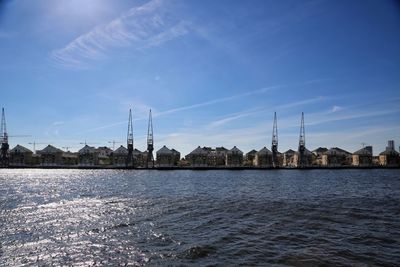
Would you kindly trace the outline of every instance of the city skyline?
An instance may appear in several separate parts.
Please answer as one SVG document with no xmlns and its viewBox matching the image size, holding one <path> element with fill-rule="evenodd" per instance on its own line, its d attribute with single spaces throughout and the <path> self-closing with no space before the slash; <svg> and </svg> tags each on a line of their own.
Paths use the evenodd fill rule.
<svg viewBox="0 0 400 267">
<path fill-rule="evenodd" d="M 154 137 L 155 151 L 164 145 L 178 149 L 184 156 L 198 146 L 223 146 L 229 149 L 236 145 L 244 152 L 271 146 L 273 115 L 277 111 L 278 121 L 279 151 L 298 148 L 301 111 L 305 113 L 306 148 L 312 150 L 320 146 L 331 147 L 337 146 L 352 152 L 361 148 L 363 143 L 373 146 L 375 155 L 384 150 L 388 140 L 395 140 L 398 147 L 400 138 L 400 50 L 400 22 L 399 9 L 395 2 L 366 1 L 361 5 L 353 1 L 346 3 L 323 1 L 295 2 L 240 1 L 194 2 L 153 0 L 149 1 L 72 1 L 49 2 L 5 1 L 0 6 L 0 80 L 1 96 L 0 105 L 5 107 L 9 135 L 30 135 L 30 137 L 9 138 L 11 148 L 18 144 L 32 148 L 31 142 L 50 143 L 59 148 L 69 146 L 73 152 L 83 147 L 80 142 L 99 143 L 93 146 L 112 146 L 109 142 L 115 140 L 126 146 L 126 133 L 129 108 L 133 110 L 135 147 L 142 151 L 146 149 L 147 122 L 149 109 L 153 110 Z"/>
</svg>

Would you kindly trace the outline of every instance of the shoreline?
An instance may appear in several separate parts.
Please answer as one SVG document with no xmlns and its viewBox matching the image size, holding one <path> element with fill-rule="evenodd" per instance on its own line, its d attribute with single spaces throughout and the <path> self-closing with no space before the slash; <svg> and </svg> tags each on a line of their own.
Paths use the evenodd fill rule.
<svg viewBox="0 0 400 267">
<path fill-rule="evenodd" d="M 179 167 L 175 166 L 167 167 L 156 167 L 152 168 L 136 167 L 135 168 L 129 167 L 103 166 L 10 166 L 6 167 L 0 167 L 0 169 L 69 169 L 92 170 L 155 170 L 159 171 L 178 170 L 191 170 L 195 171 L 202 170 L 263 170 L 310 170 L 319 169 L 332 170 L 336 169 L 340 170 L 347 169 L 400 169 L 400 166 L 336 166 L 312 166 L 300 168 L 294 167 L 280 167 L 276 168 L 270 167 L 253 167 L 249 166 L 227 167 L 213 167 L 209 166 L 199 167 Z"/>
</svg>

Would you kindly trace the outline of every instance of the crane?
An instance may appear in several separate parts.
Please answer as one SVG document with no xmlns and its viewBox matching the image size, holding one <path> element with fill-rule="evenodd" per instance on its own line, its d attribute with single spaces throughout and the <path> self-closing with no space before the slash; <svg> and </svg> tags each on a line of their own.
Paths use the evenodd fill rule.
<svg viewBox="0 0 400 267">
<path fill-rule="evenodd" d="M 298 161 L 298 166 L 301 168 L 305 167 L 306 163 L 305 154 L 306 147 L 305 146 L 305 135 L 304 118 L 304 114 L 302 111 L 301 121 L 300 134 L 299 138 L 298 155 L 299 156 Z"/>
<path fill-rule="evenodd" d="M 134 162 L 133 153 L 134 145 L 133 132 L 132 113 L 130 108 L 129 113 L 128 125 L 127 138 L 127 144 L 128 154 L 126 160 L 126 167 L 134 167 Z"/>
<path fill-rule="evenodd" d="M 5 167 L 7 167 L 9 163 L 9 147 L 8 138 L 11 137 L 30 137 L 30 135 L 8 135 L 6 123 L 4 107 L 2 109 L 1 123 L 0 130 L 0 141 L 1 145 L 0 150 L 0 166 Z"/>
<path fill-rule="evenodd" d="M 30 142 L 27 144 L 33 145 L 33 151 L 36 155 L 36 145 L 45 145 L 49 143 L 38 143 L 35 141 L 31 142 Z"/>
<path fill-rule="evenodd" d="M 277 122 L 277 118 L 276 113 L 275 111 L 274 116 L 273 130 L 272 139 L 272 144 L 271 148 L 272 152 L 272 164 L 274 168 L 278 167 L 279 166 L 278 157 L 278 137 Z"/>
<path fill-rule="evenodd" d="M 113 140 L 112 141 L 108 141 L 109 144 L 113 144 L 113 152 L 115 149 L 115 144 L 120 144 L 123 142 Z"/>
<path fill-rule="evenodd" d="M 86 140 L 83 142 L 78 143 L 80 144 L 84 144 L 86 146 L 87 145 L 89 145 L 100 144 L 95 142 L 91 143 L 86 142 Z"/>
<path fill-rule="evenodd" d="M 147 153 L 146 168 L 150 167 L 149 166 L 149 161 L 152 165 L 153 168 L 154 166 L 154 155 L 153 157 L 154 143 L 153 130 L 152 115 L 151 110 L 150 108 L 149 115 L 148 129 L 147 142 Z"/>
</svg>

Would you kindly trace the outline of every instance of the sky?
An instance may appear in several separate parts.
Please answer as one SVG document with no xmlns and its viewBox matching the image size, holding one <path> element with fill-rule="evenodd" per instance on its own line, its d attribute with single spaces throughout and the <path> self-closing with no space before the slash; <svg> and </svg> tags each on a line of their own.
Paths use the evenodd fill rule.
<svg viewBox="0 0 400 267">
<path fill-rule="evenodd" d="M 367 145 L 373 145 L 375 155 L 384 150 L 388 140 L 395 140 L 397 149 L 400 143 L 400 6 L 397 1 L 362 0 L 344 1 L 301 1 L 167 0 L 54 0 L 0 0 L 0 105 L 5 108 L 10 147 L 20 144 L 32 149 L 34 141 L 38 150 L 49 144 L 73 151 L 79 150 L 86 143 L 95 146 L 126 146 L 126 140 L 129 109 L 133 111 L 135 148 L 145 151 L 149 108 L 153 113 L 154 137 L 156 151 L 164 145 L 179 150 L 183 157 L 198 146 L 223 146 L 229 149 L 235 145 L 245 153 L 252 149 L 271 148 L 273 116 L 277 111 L 278 123 L 279 151 L 297 150 L 302 111 L 305 115 L 306 148 L 312 150 L 318 147 L 339 147 L 353 152 Z"/>
</svg>

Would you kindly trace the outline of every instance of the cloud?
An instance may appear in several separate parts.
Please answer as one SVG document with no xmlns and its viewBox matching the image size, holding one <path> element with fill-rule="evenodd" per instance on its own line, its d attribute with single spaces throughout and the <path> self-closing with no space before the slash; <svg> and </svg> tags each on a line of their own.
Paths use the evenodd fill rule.
<svg viewBox="0 0 400 267">
<path fill-rule="evenodd" d="M 312 98 L 293 102 L 291 103 L 280 105 L 277 106 L 272 108 L 259 108 L 247 110 L 237 113 L 230 114 L 223 118 L 214 121 L 209 124 L 210 127 L 214 127 L 221 126 L 229 122 L 239 119 L 244 118 L 255 115 L 264 114 L 269 112 L 271 113 L 271 115 L 274 110 L 280 110 L 285 109 L 285 110 L 296 107 L 306 105 L 323 101 L 329 99 L 326 97 L 319 96 L 319 97 Z"/>
<path fill-rule="evenodd" d="M 107 24 L 98 26 L 91 31 L 78 37 L 61 49 L 53 50 L 50 56 L 53 61 L 58 65 L 68 68 L 84 68 L 88 67 L 90 62 L 97 60 L 104 59 L 106 55 L 112 48 L 125 47 L 129 46 L 139 50 L 159 46 L 166 42 L 190 32 L 188 23 L 184 21 L 170 18 L 165 15 L 162 8 L 164 4 L 164 0 L 152 0 L 141 6 L 133 8 Z"/>
<path fill-rule="evenodd" d="M 168 115 L 169 114 L 177 112 L 184 111 L 196 108 L 198 108 L 210 105 L 217 104 L 248 96 L 265 93 L 275 89 L 287 86 L 288 85 L 277 85 L 273 86 L 270 86 L 255 90 L 226 97 L 215 99 L 209 101 L 201 102 L 196 104 L 185 106 L 175 108 L 159 112 L 154 114 L 154 116 Z"/>
<path fill-rule="evenodd" d="M 331 110 L 332 113 L 334 113 L 343 109 L 342 107 L 335 105 L 334 105 Z"/>
<path fill-rule="evenodd" d="M 53 126 L 57 126 L 65 124 L 65 122 L 63 121 L 56 121 L 52 123 Z"/>
</svg>

